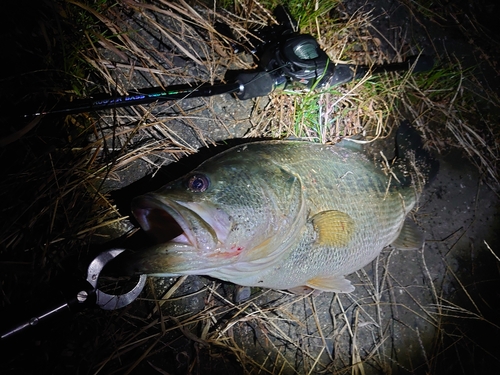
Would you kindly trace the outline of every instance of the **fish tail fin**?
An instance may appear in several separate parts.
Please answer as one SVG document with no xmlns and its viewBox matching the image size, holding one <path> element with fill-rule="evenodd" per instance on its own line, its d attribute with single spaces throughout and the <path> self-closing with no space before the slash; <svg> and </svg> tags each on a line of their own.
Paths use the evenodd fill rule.
<svg viewBox="0 0 500 375">
<path fill-rule="evenodd" d="M 429 151 L 424 148 L 420 133 L 406 120 L 400 124 L 396 134 L 396 157 L 401 161 L 399 176 L 403 185 L 410 185 L 418 182 L 418 185 L 427 186 L 436 176 L 439 169 L 439 163 Z"/>
</svg>

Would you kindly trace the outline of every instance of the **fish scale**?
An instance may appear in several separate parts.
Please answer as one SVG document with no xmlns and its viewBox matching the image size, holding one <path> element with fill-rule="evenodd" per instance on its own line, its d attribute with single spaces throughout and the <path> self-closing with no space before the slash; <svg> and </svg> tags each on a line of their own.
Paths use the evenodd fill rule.
<svg viewBox="0 0 500 375">
<path fill-rule="evenodd" d="M 333 146 L 299 141 L 260 141 L 237 146 L 219 154 L 205 162 L 189 174 L 157 191 L 135 199 L 132 209 L 140 225 L 158 239 L 166 237 L 153 232 L 162 229 L 161 217 L 166 217 L 165 226 L 174 218 L 183 233 L 175 238 L 140 251 L 123 255 L 121 265 L 126 273 L 172 276 L 190 274 L 207 275 L 242 285 L 294 290 L 314 289 L 339 292 L 352 292 L 354 288 L 345 276 L 361 268 L 370 262 L 387 246 L 393 243 L 409 248 L 416 248 L 422 244 L 422 237 L 404 220 L 416 203 L 425 181 L 415 181 L 417 177 L 430 178 L 432 159 L 424 150 L 413 151 L 404 140 L 411 140 L 411 146 L 420 147 L 410 126 L 400 127 L 406 134 L 398 138 L 397 159 L 391 172 L 384 171 L 380 162 L 367 156 L 363 148 L 346 141 Z"/>
<path fill-rule="evenodd" d="M 284 143 L 267 143 L 264 147 L 270 150 L 261 153 L 272 160 L 274 156 L 272 150 L 280 151 L 279 166 L 287 165 L 290 172 L 298 176 L 304 176 L 301 181 L 304 198 L 308 203 L 310 218 L 321 212 L 337 211 L 347 213 L 356 223 L 355 235 L 346 247 L 315 245 L 314 227 L 308 222 L 297 246 L 288 250 L 288 255 L 277 265 L 269 269 L 267 273 L 256 274 L 249 277 L 241 276 L 235 283 L 257 285 L 281 289 L 288 289 L 298 285 L 307 285 L 312 273 L 330 275 L 336 273 L 349 274 L 369 263 L 379 254 L 381 249 L 395 240 L 404 222 L 405 215 L 414 207 L 416 197 L 414 189 L 398 189 L 394 182 L 386 195 L 389 177 L 362 153 L 354 153 L 336 146 L 325 146 L 319 147 L 314 144 L 306 146 L 300 142 L 295 144 L 285 143 L 285 147 L 275 147 Z M 219 278 L 228 279 L 227 271 L 234 281 L 234 277 L 229 266 L 216 272 Z"/>
</svg>

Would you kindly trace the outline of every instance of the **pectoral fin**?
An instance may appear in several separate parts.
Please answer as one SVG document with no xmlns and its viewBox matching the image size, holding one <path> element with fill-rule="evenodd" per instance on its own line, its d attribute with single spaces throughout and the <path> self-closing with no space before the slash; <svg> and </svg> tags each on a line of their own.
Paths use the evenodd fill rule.
<svg viewBox="0 0 500 375">
<path fill-rule="evenodd" d="M 415 223 L 407 219 L 404 223 L 400 233 L 396 240 L 390 244 L 394 247 L 403 250 L 416 250 L 420 249 L 423 245 L 424 241 L 424 237 L 422 232 L 416 225 Z"/>
<path fill-rule="evenodd" d="M 318 276 L 310 280 L 306 284 L 306 286 L 316 289 L 329 292 L 344 293 L 349 293 L 354 291 L 354 287 L 349 280 L 342 276 Z"/>
<path fill-rule="evenodd" d="M 334 210 L 324 211 L 317 214 L 312 218 L 312 222 L 317 235 L 316 242 L 320 245 L 332 247 L 339 247 L 347 245 L 351 239 L 354 233 L 355 224 L 353 219 L 347 214 L 343 212 Z"/>
</svg>

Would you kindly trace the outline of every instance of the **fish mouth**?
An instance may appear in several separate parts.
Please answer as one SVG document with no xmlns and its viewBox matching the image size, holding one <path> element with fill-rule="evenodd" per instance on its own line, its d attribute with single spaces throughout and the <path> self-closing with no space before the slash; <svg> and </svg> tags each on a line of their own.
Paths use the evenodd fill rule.
<svg viewBox="0 0 500 375">
<path fill-rule="evenodd" d="M 155 193 L 150 193 L 136 198 L 132 202 L 132 212 L 142 229 L 154 239 L 157 244 L 137 252 L 122 256 L 118 266 L 125 274 L 145 274 L 164 277 L 186 274 L 206 274 L 220 265 L 217 255 L 225 245 L 225 241 L 231 228 L 231 219 L 226 213 L 209 202 L 185 202 L 166 197 Z"/>
<path fill-rule="evenodd" d="M 132 212 L 142 229 L 152 237 L 158 243 L 167 243 L 180 245 L 203 252 L 213 252 L 225 240 L 230 226 L 229 217 L 209 203 L 180 202 L 154 194 L 148 194 L 135 198 L 132 202 Z"/>
</svg>

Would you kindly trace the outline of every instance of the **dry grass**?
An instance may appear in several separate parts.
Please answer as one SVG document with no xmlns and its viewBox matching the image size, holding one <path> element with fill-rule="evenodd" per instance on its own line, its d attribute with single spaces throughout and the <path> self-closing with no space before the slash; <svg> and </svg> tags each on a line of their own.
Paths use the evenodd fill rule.
<svg viewBox="0 0 500 375">
<path fill-rule="evenodd" d="M 479 280 L 457 273 L 457 260 L 449 256 L 467 230 L 462 228 L 416 252 L 385 250 L 374 264 L 352 277 L 357 290 L 351 295 L 325 294 L 300 296 L 269 290 L 254 290 L 250 299 L 236 304 L 227 285 L 197 277 L 151 281 L 140 299 L 124 310 L 115 312 L 87 311 L 69 330 L 82 333 L 79 340 L 71 339 L 68 346 L 76 346 L 63 362 L 68 370 L 75 358 L 88 373 L 101 374 L 158 373 L 162 374 L 185 373 L 306 374 L 441 373 L 448 367 L 468 372 L 471 363 L 450 364 L 450 360 L 475 352 L 472 358 L 498 364 L 500 356 L 488 342 L 480 343 L 475 332 L 499 331 L 486 292 L 499 273 Z M 67 269 L 62 259 L 90 256 L 98 249 L 95 244 L 130 235 L 136 230 L 107 193 L 150 174 L 156 174 L 164 166 L 202 148 L 230 138 L 295 136 L 321 142 L 335 142 L 345 136 L 362 133 L 374 139 L 386 136 L 397 121 L 409 116 L 423 133 L 427 146 L 440 153 L 455 147 L 465 152 L 494 187 L 498 184 L 499 128 L 495 118 L 500 100 L 456 60 L 450 58 L 433 71 L 419 75 L 405 73 L 371 77 L 320 92 L 276 92 L 268 97 L 240 103 L 229 96 L 174 101 L 68 117 L 66 126 L 74 130 L 66 142 L 37 158 L 35 153 L 25 168 L 4 178 L 2 185 L 10 221 L 2 224 L 1 246 L 4 267 L 15 263 L 26 280 L 20 285 L 16 275 L 8 272 L 3 285 L 3 305 L 13 302 L 17 285 L 32 287 Z M 66 1 L 95 18 L 99 27 L 85 31 L 89 47 L 80 51 L 80 57 L 94 69 L 86 79 L 89 92 L 95 87 L 114 95 L 148 87 L 221 82 L 227 69 L 251 69 L 253 64 L 246 54 L 234 54 L 225 38 L 212 27 L 216 19 L 229 25 L 238 39 L 249 40 L 251 30 L 272 23 L 272 14 L 256 0 L 240 1 L 230 12 L 186 2 L 120 0 L 100 14 L 78 1 Z M 335 62 L 369 64 L 399 61 L 419 51 L 384 40 L 372 27 L 373 15 L 360 11 L 349 17 L 340 9 L 335 18 L 320 16 L 303 25 L 303 32 L 312 33 Z M 31 188 L 23 188 L 18 201 L 12 201 L 7 192 L 20 187 L 20 181 Z M 423 206 L 415 216 L 423 225 L 432 212 Z M 497 262 L 493 244 L 484 263 Z M 399 271 L 408 264 L 421 273 Z M 469 250 L 459 250 L 459 258 L 465 258 Z M 462 324 L 473 320 L 476 325 Z M 25 258 L 18 253 L 27 250 Z"/>
</svg>

